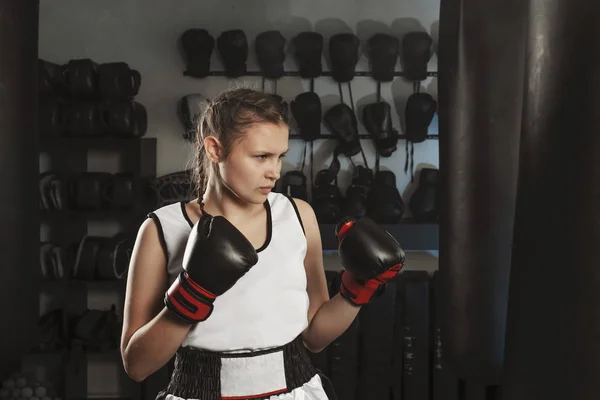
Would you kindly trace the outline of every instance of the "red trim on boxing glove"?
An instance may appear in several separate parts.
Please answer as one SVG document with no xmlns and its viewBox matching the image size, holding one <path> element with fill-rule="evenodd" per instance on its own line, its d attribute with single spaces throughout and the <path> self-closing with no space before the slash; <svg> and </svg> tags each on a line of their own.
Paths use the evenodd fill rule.
<svg viewBox="0 0 600 400">
<path fill-rule="evenodd" d="M 213 310 L 213 303 L 216 296 L 202 287 L 191 279 L 186 271 L 182 271 L 168 290 L 165 296 L 165 304 L 168 309 L 185 322 L 192 324 L 206 320 L 211 314 Z"/>
<path fill-rule="evenodd" d="M 398 263 L 397 265 L 374 277 L 363 282 L 356 279 L 351 273 L 346 270 L 343 271 L 342 276 L 342 281 L 340 285 L 340 295 L 355 305 L 360 306 L 367 304 L 373 300 L 381 291 L 382 287 L 399 273 L 403 265 Z"/>
</svg>

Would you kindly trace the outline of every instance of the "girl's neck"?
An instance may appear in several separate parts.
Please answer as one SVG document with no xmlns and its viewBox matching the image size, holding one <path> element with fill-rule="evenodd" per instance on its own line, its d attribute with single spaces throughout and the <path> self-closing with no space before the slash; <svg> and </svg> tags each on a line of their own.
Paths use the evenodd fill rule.
<svg viewBox="0 0 600 400">
<path fill-rule="evenodd" d="M 209 214 L 213 216 L 223 216 L 232 223 L 239 222 L 249 219 L 264 211 L 264 204 L 254 204 L 245 202 L 235 195 L 230 189 L 223 185 L 213 185 L 208 186 L 203 198 L 204 210 Z"/>
</svg>

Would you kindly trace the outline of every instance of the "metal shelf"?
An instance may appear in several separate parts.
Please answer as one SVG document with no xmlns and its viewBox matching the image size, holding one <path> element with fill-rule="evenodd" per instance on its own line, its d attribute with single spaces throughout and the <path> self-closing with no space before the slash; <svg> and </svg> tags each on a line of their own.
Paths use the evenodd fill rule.
<svg viewBox="0 0 600 400">
<path fill-rule="evenodd" d="M 320 134 L 320 135 L 316 137 L 316 140 L 322 139 L 327 140 L 339 140 L 334 135 L 326 134 Z M 358 135 L 359 139 L 374 139 L 368 134 L 360 134 Z M 431 140 L 437 140 L 439 139 L 439 135 L 427 135 L 426 139 Z M 303 140 L 303 139 L 300 135 L 296 134 L 289 135 L 289 139 L 296 139 Z M 404 135 L 396 134 L 397 138 L 400 140 L 406 139 L 406 135 Z"/>
<path fill-rule="evenodd" d="M 355 77 L 372 77 L 373 73 L 370 71 L 356 71 L 354 74 Z M 262 71 L 247 71 L 241 76 L 255 76 L 262 77 Z M 284 71 L 282 76 L 300 76 L 299 71 Z M 211 76 L 226 76 L 225 71 L 210 71 L 208 75 Z M 331 71 L 323 71 L 319 77 L 330 77 L 333 75 Z M 438 72 L 436 71 L 427 71 L 427 77 L 438 77 Z M 392 74 L 396 77 L 404 77 L 406 74 L 402 71 L 396 71 Z"/>
</svg>

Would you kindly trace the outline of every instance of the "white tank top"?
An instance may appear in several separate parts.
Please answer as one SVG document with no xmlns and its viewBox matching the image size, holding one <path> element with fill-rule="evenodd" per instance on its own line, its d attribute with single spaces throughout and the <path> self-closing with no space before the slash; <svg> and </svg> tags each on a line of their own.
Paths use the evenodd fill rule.
<svg viewBox="0 0 600 400">
<path fill-rule="evenodd" d="M 267 240 L 258 250 L 258 263 L 229 290 L 215 300 L 213 313 L 208 319 L 195 325 L 189 332 L 182 345 L 213 351 L 236 352 L 259 350 L 283 345 L 293 340 L 307 327 L 309 300 L 306 288 L 307 283 L 304 262 L 307 246 L 303 226 L 295 204 L 286 194 L 270 193 L 265 204 L 267 215 Z M 157 224 L 161 244 L 165 253 L 170 285 L 182 270 L 183 253 L 193 224 L 186 212 L 184 201 L 161 207 L 149 215 Z"/>
</svg>

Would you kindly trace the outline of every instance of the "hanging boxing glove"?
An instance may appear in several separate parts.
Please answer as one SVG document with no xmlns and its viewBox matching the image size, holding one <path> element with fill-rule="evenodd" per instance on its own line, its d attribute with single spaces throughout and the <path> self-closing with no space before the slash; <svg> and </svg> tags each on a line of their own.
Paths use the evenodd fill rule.
<svg viewBox="0 0 600 400">
<path fill-rule="evenodd" d="M 263 76 L 268 79 L 278 79 L 283 76 L 284 71 L 285 51 L 286 40 L 279 31 L 266 31 L 256 36 L 255 43 L 255 49 L 260 69 Z"/>
<path fill-rule="evenodd" d="M 147 112 L 145 107 L 140 103 L 133 101 L 120 101 L 118 102 L 106 102 L 99 106 L 102 110 L 102 120 L 108 131 L 117 136 L 129 138 L 138 138 L 144 136 L 147 131 Z"/>
<path fill-rule="evenodd" d="M 349 157 L 353 156 L 359 153 L 361 149 L 359 140 L 356 116 L 350 107 L 345 104 L 341 103 L 332 107 L 325 113 L 323 121 L 328 130 L 338 139 L 340 144 L 339 149 L 343 154 Z"/>
<path fill-rule="evenodd" d="M 390 112 L 391 114 L 391 107 L 387 102 L 381 101 L 366 105 L 363 110 L 363 123 L 372 138 L 374 139 L 377 150 L 382 157 L 389 157 L 397 148 L 398 134 L 393 130 Z"/>
<path fill-rule="evenodd" d="M 241 30 L 237 29 L 223 32 L 217 40 L 217 48 L 222 60 L 225 70 L 225 75 L 230 78 L 237 78 L 243 76 L 247 72 L 248 44 L 246 34 Z"/>
<path fill-rule="evenodd" d="M 294 52 L 299 68 L 299 75 L 305 79 L 310 79 L 318 77 L 322 74 L 322 62 L 323 36 L 316 32 L 302 32 L 293 39 Z"/>
<path fill-rule="evenodd" d="M 426 222 L 427 221 L 436 221 L 439 215 L 439 203 L 438 186 L 439 170 L 431 168 L 422 168 L 420 174 L 419 185 L 416 191 L 414 192 L 409 201 L 409 208 L 415 219 Z"/>
<path fill-rule="evenodd" d="M 338 158 L 338 152 L 336 148 L 331 165 L 328 169 L 319 171 L 316 175 L 312 194 L 312 206 L 315 212 L 316 217 L 319 223 L 336 223 L 341 217 L 342 196 L 336 181 L 337 175 L 340 169 L 340 164 Z"/>
<path fill-rule="evenodd" d="M 359 46 L 360 42 L 357 36 L 351 33 L 342 33 L 331 36 L 329 43 L 329 50 L 331 62 L 332 76 L 338 83 L 350 82 L 354 77 L 355 72 L 359 57 Z"/>
<path fill-rule="evenodd" d="M 360 218 L 366 215 L 367 197 L 373 183 L 373 174 L 372 170 L 363 166 L 356 166 L 353 171 L 351 183 L 347 190 L 345 198 L 343 200 L 343 215 L 358 218 Z"/>
<path fill-rule="evenodd" d="M 198 130 L 199 119 L 202 117 L 208 106 L 208 99 L 201 94 L 191 94 L 181 98 L 178 105 L 178 114 L 181 122 L 184 128 L 183 138 L 188 141 L 194 141 Z"/>
<path fill-rule="evenodd" d="M 405 109 L 406 129 L 406 139 L 415 143 L 423 142 L 427 138 L 428 128 L 431 123 L 437 107 L 437 103 L 430 94 L 421 92 L 417 93 L 414 93 L 408 97 Z"/>
<path fill-rule="evenodd" d="M 410 32 L 405 35 L 402 40 L 402 55 L 401 59 L 403 63 L 403 69 L 405 74 L 405 78 L 410 81 L 424 81 L 427 77 L 427 65 L 432 56 L 432 49 L 433 41 L 427 32 Z"/>
<path fill-rule="evenodd" d="M 307 185 L 307 179 L 305 175 L 300 171 L 289 171 L 280 179 L 279 185 L 278 192 L 284 194 L 293 198 L 297 198 L 308 202 Z"/>
<path fill-rule="evenodd" d="M 98 65 L 90 59 L 75 59 L 68 62 L 64 68 L 64 76 L 65 82 L 69 90 L 69 93 L 72 98 L 90 98 L 97 95 L 97 73 Z"/>
<path fill-rule="evenodd" d="M 296 97 L 291 103 L 291 108 L 292 114 L 297 124 L 299 131 L 299 135 L 306 141 L 312 141 L 319 137 L 321 132 L 320 131 L 322 116 L 321 102 L 319 96 L 313 92 L 306 92 L 298 95 Z"/>
<path fill-rule="evenodd" d="M 384 224 L 390 224 L 399 223 L 402 217 L 404 210 L 404 202 L 397 188 L 395 174 L 391 171 L 385 171 L 381 170 L 376 172 L 374 184 L 367 197 L 367 215 L 377 222 Z"/>
<path fill-rule="evenodd" d="M 141 74 L 136 70 L 131 69 L 127 63 L 123 62 L 115 62 L 113 63 L 107 63 L 99 65 L 98 70 L 98 91 L 100 96 L 104 99 L 110 99 L 123 100 L 132 99 L 138 94 L 141 83 Z"/>
<path fill-rule="evenodd" d="M 206 78 L 210 73 L 210 62 L 212 53 L 216 42 L 206 29 L 187 29 L 179 38 L 179 43 L 181 47 L 186 65 L 186 69 L 183 74 L 187 76 L 198 78 Z"/>
<path fill-rule="evenodd" d="M 394 76 L 395 67 L 399 54 L 399 48 L 400 44 L 399 39 L 389 34 L 377 33 L 368 40 L 368 56 L 370 61 L 373 78 L 379 82 L 389 82 L 393 80 Z"/>
</svg>

